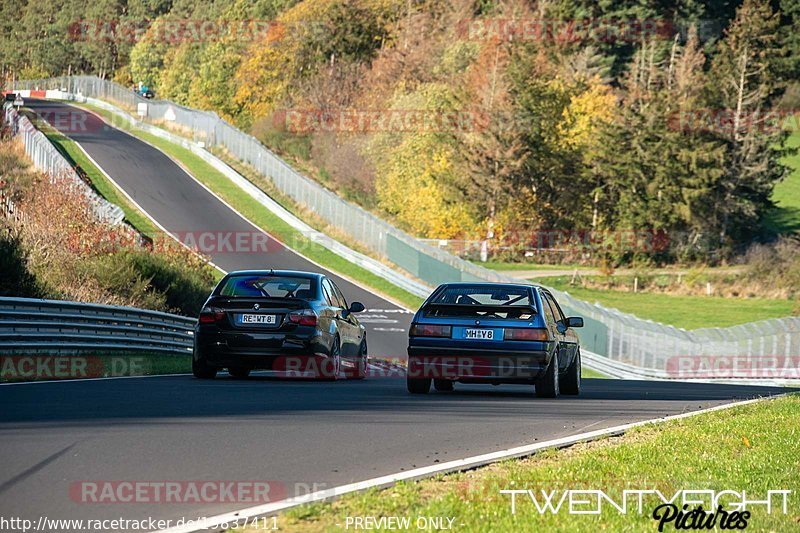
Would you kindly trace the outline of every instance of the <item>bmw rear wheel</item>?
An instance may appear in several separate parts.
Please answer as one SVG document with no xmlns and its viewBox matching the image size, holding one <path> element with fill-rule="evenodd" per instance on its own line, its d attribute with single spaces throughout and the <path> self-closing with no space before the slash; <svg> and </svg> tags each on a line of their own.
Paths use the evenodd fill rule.
<svg viewBox="0 0 800 533">
<path fill-rule="evenodd" d="M 232 367 L 228 369 L 228 373 L 234 378 L 239 379 L 244 379 L 248 377 L 251 371 L 251 370 L 247 368 L 237 367 Z"/>
<path fill-rule="evenodd" d="M 334 381 L 338 379 L 341 366 L 341 344 L 338 335 L 335 338 L 331 347 L 330 357 L 321 374 L 326 379 Z"/>
<path fill-rule="evenodd" d="M 192 357 L 192 372 L 194 377 L 202 379 L 211 379 L 215 378 L 218 371 L 218 368 L 208 365 L 205 359 L 201 357 L 198 358 Z"/>
<path fill-rule="evenodd" d="M 365 379 L 367 372 L 367 363 L 368 357 L 367 344 L 365 339 L 361 344 L 355 365 L 354 375 L 350 375 L 351 379 Z"/>
</svg>

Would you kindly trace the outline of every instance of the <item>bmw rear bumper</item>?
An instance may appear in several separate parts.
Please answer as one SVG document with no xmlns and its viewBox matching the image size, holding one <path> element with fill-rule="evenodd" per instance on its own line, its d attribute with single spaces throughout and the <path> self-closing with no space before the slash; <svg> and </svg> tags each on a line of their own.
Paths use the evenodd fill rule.
<svg viewBox="0 0 800 533">
<path fill-rule="evenodd" d="M 292 370 L 297 371 L 322 360 L 329 359 L 330 349 L 323 336 L 318 334 L 306 335 L 299 335 L 275 332 L 271 333 L 232 332 L 213 330 L 195 332 L 194 359 L 204 359 L 207 364 L 222 368 L 236 367 L 241 368 L 282 371 Z"/>
</svg>

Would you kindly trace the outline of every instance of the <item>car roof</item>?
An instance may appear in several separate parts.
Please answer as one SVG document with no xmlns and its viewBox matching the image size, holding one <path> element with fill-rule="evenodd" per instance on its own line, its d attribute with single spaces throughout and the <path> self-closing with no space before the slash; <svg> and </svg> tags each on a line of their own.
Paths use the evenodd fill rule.
<svg viewBox="0 0 800 533">
<path fill-rule="evenodd" d="M 474 282 L 450 282 L 439 285 L 439 288 L 448 287 L 471 286 L 501 287 L 529 288 L 542 289 L 546 289 L 546 288 L 536 284 L 520 282 L 485 282 L 478 281 Z"/>
<path fill-rule="evenodd" d="M 297 277 L 313 279 L 320 279 L 326 276 L 324 274 L 304 271 L 282 270 L 264 269 L 253 270 L 240 270 L 229 272 L 227 276 L 242 275 L 269 276 L 273 275 L 276 276 L 282 276 Z"/>
</svg>

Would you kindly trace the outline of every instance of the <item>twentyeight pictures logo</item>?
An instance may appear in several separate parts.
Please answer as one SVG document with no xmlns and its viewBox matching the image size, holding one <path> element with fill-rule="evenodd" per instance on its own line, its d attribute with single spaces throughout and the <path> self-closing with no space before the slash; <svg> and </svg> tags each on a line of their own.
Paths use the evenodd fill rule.
<svg viewBox="0 0 800 533">
<path fill-rule="evenodd" d="M 774 513 L 788 514 L 788 500 L 793 491 L 784 489 L 756 493 L 740 490 L 687 489 L 663 492 L 658 489 L 626 489 L 610 493 L 599 489 L 540 489 L 503 489 L 498 492 L 508 497 L 511 515 L 516 515 L 523 505 L 539 514 L 600 515 L 607 513 L 649 515 L 656 521 L 660 532 L 666 529 L 745 529 L 752 516 L 751 511 L 758 508 L 770 515 Z"/>
</svg>

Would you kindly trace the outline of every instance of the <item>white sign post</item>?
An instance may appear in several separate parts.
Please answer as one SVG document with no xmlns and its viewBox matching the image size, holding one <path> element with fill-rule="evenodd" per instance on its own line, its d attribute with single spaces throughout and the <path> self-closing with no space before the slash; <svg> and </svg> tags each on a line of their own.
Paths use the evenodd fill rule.
<svg viewBox="0 0 800 533">
<path fill-rule="evenodd" d="M 148 115 L 148 107 L 147 103 L 138 103 L 137 106 L 137 115 L 142 118 L 142 119 Z"/>
</svg>

